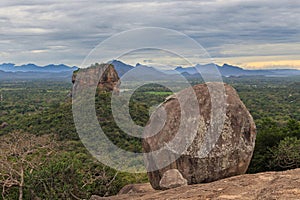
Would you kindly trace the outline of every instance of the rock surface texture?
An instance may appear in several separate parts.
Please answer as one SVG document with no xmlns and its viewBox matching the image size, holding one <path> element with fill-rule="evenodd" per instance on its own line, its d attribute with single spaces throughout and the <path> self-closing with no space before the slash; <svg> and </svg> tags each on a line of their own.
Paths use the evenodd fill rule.
<svg viewBox="0 0 300 200">
<path fill-rule="evenodd" d="M 204 139 L 208 134 L 216 134 L 210 126 L 216 122 L 211 121 L 212 110 L 212 102 L 209 88 L 214 88 L 218 84 L 224 83 L 210 83 L 193 86 L 198 102 L 200 111 L 199 125 L 194 138 L 190 146 L 183 152 L 178 155 L 173 151 L 165 152 L 163 157 L 153 157 L 149 154 L 146 159 L 146 165 L 154 167 L 164 160 L 174 157 L 178 157 L 178 159 L 163 167 L 147 173 L 151 184 L 154 189 L 167 189 L 159 184 L 167 171 L 175 169 L 187 180 L 188 185 L 216 181 L 228 177 L 243 174 L 246 172 L 252 156 L 254 148 L 256 133 L 256 128 L 252 117 L 245 106 L 240 99 L 237 93 L 231 86 L 224 84 L 223 90 L 225 94 L 224 103 L 216 106 L 224 106 L 224 122 L 218 137 L 213 148 L 208 152 L 205 146 Z M 188 104 L 188 96 L 184 90 L 176 94 L 176 97 L 169 97 L 154 113 L 155 119 L 153 120 L 159 120 L 160 114 L 155 116 L 159 109 L 164 109 L 166 114 L 165 122 L 163 127 L 157 134 L 153 134 L 155 127 L 146 127 L 145 135 L 151 135 L 143 140 L 143 147 L 145 152 L 152 152 L 162 148 L 163 145 L 167 144 L 174 138 L 178 131 L 181 121 L 181 104 Z M 204 151 L 207 151 L 207 155 L 203 156 Z M 190 110 L 183 111 L 189 114 Z M 183 99 L 179 104 L 179 98 Z M 187 120 L 195 121 L 195 118 Z M 195 109 L 193 106 L 189 109 Z"/>
<path fill-rule="evenodd" d="M 296 169 L 282 172 L 269 172 L 254 174 L 246 174 L 224 179 L 210 183 L 200 184 L 185 186 L 164 191 L 158 191 L 153 189 L 149 183 L 145 184 L 140 184 L 137 186 L 144 189 L 141 191 L 133 192 L 105 198 L 92 195 L 91 200 L 168 200 L 172 199 L 189 200 L 248 200 L 299 200 L 300 194 L 300 169 Z M 135 187 L 133 184 L 131 187 Z"/>
<path fill-rule="evenodd" d="M 94 84 L 95 79 L 96 77 L 98 82 L 97 89 L 98 93 L 105 92 L 111 92 L 113 91 L 118 93 L 119 91 L 119 79 L 120 79 L 113 65 L 109 64 L 97 64 L 85 69 L 78 69 L 83 71 L 84 72 L 86 77 L 80 79 L 81 83 L 77 83 L 80 84 L 85 84 L 87 87 Z M 72 79 L 72 83 L 75 84 L 77 75 L 78 74 L 78 70 L 73 73 Z M 102 72 L 102 76 L 100 78 L 99 76 Z"/>
<path fill-rule="evenodd" d="M 166 171 L 161 179 L 159 184 L 162 189 L 169 189 L 183 186 L 187 185 L 187 181 L 177 169 L 173 169 Z"/>
<path fill-rule="evenodd" d="M 118 195 L 126 194 L 130 194 L 143 193 L 149 192 L 149 184 L 130 184 L 125 186 L 119 191 Z"/>
</svg>

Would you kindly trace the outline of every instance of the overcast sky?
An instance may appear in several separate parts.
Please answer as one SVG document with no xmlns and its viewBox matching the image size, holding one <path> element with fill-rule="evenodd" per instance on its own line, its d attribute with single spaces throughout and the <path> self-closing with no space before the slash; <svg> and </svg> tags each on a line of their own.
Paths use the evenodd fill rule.
<svg viewBox="0 0 300 200">
<path fill-rule="evenodd" d="M 174 0 L 144 1 L 122 0 L 88 1 L 35 0 L 23 1 L 1 0 L 0 5 L 0 63 L 7 62 L 22 64 L 31 62 L 42 65 L 53 63 L 57 64 L 61 63 L 79 66 L 90 51 L 101 42 L 114 34 L 136 28 L 147 27 L 162 27 L 172 29 L 186 34 L 201 44 L 218 64 L 227 63 L 248 68 L 282 68 L 287 67 L 300 69 L 300 1 L 284 0 L 279 1 L 269 0 L 262 1 L 230 0 L 210 0 L 180 1 Z"/>
</svg>

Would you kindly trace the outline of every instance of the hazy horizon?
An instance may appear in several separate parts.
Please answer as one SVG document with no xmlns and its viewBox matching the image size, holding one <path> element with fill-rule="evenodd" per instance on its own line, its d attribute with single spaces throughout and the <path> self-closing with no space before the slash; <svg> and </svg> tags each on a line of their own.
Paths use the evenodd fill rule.
<svg viewBox="0 0 300 200">
<path fill-rule="evenodd" d="M 152 67 L 163 70 L 167 70 L 174 69 L 174 70 L 178 67 L 187 68 L 192 67 L 196 67 L 194 66 L 168 66 L 165 68 L 161 68 L 161 66 L 154 65 L 150 65 L 142 61 L 134 63 L 127 62 L 122 60 L 117 60 L 117 59 L 115 60 L 134 67 L 138 64 L 140 64 L 148 67 Z M 241 68 L 245 70 L 275 70 L 294 69 L 292 68 L 286 68 L 282 67 L 272 68 L 273 67 L 267 68 L 245 68 L 241 66 L 235 65 L 228 63 L 224 63 L 220 64 L 216 63 L 203 63 L 199 65 L 206 65 L 213 64 L 223 67 L 223 65 L 227 65 Z M 60 65 L 64 65 L 71 68 L 75 67 L 80 68 L 82 67 L 73 65 L 75 66 L 68 65 L 64 63 L 50 63 L 43 65 L 39 65 L 35 63 L 24 63 L 20 64 L 12 63 L 0 63 L 0 67 L 1 65 L 10 64 L 14 64 L 14 67 L 19 67 L 29 65 L 35 65 L 39 67 L 46 67 L 50 65 L 58 66 Z M 296 69 L 296 70 L 300 70 L 300 69 Z M 1 67 L 0 69 L 1 71 Z"/>
</svg>

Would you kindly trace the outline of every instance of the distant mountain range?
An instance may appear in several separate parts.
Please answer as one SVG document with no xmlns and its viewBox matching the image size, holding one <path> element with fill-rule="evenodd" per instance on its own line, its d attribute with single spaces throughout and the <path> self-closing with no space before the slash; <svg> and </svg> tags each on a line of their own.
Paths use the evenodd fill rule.
<svg viewBox="0 0 300 200">
<path fill-rule="evenodd" d="M 54 72 L 52 73 L 59 72 L 64 72 L 73 71 L 77 69 L 79 69 L 78 68 L 74 66 L 72 67 L 62 64 L 56 65 L 52 64 L 44 66 L 40 66 L 33 64 L 27 64 L 18 66 L 12 63 L 3 63 L 5 64 L 0 64 L 0 70 L 6 72 Z"/>
<path fill-rule="evenodd" d="M 120 77 L 126 74 L 125 78 L 128 80 L 171 80 L 175 79 L 180 74 L 187 78 L 197 78 L 201 77 L 199 73 L 204 74 L 215 73 L 211 68 L 216 66 L 222 76 L 227 77 L 257 76 L 276 77 L 283 77 L 296 76 L 300 75 L 300 70 L 292 69 L 269 69 L 249 70 L 227 64 L 221 66 L 213 64 L 208 64 L 202 65 L 198 64 L 194 66 L 188 67 L 177 67 L 173 70 L 161 70 L 154 67 L 139 64 L 139 63 L 134 66 L 130 65 L 118 60 L 113 60 L 108 63 L 113 64 Z M 47 78 L 45 79 L 54 78 L 60 78 L 67 79 L 73 74 L 71 73 L 79 68 L 75 66 L 71 67 L 63 64 L 56 65 L 52 64 L 44 66 L 40 66 L 33 64 L 27 64 L 18 66 L 14 64 L 10 63 L 0 64 L 0 79 L 30 79 Z M 128 72 L 133 69 L 132 73 Z"/>
<path fill-rule="evenodd" d="M 292 69 L 266 69 L 250 70 L 244 69 L 239 67 L 226 64 L 222 65 L 224 66 L 215 65 L 219 71 L 221 75 L 227 77 L 234 76 L 238 77 L 243 76 L 269 76 L 280 77 L 291 76 L 300 75 L 300 70 Z M 179 73 L 187 73 L 191 75 L 196 75 L 200 73 L 198 72 L 203 72 L 208 70 L 209 68 L 213 67 L 214 64 L 200 65 L 199 64 L 193 67 L 181 68 L 183 67 L 178 67 L 174 70 L 181 72 Z"/>
<path fill-rule="evenodd" d="M 113 64 L 115 69 L 116 69 L 117 72 L 120 77 L 124 75 L 125 73 L 134 68 L 133 66 L 129 65 L 117 60 L 114 60 L 107 63 Z"/>
<path fill-rule="evenodd" d="M 160 70 L 153 67 L 148 66 L 137 63 L 136 66 L 133 66 L 129 65 L 117 60 L 114 60 L 108 63 L 113 64 L 120 78 L 121 77 L 124 75 L 123 80 L 125 79 L 126 80 L 143 81 L 152 80 L 164 80 L 172 78 L 167 74 Z"/>
<path fill-rule="evenodd" d="M 138 64 L 135 66 L 129 65 L 117 60 L 112 60 L 114 61 L 109 62 L 114 65 L 120 77 L 121 76 L 130 70 L 135 68 L 137 66 L 143 66 L 146 71 L 151 72 L 152 76 L 156 75 L 161 76 L 173 74 L 173 76 L 177 72 L 187 77 L 196 77 L 200 76 L 199 72 L 204 73 L 214 72 L 210 69 L 216 66 L 222 76 L 227 77 L 233 76 L 237 77 L 244 76 L 267 76 L 272 77 L 270 76 L 278 77 L 295 76 L 300 75 L 300 70 L 292 69 L 267 69 L 249 70 L 227 64 L 221 66 L 213 64 L 207 64 L 203 65 L 197 64 L 196 66 L 188 67 L 177 67 L 173 70 L 159 70 L 153 67 Z M 141 72 L 142 74 L 142 69 Z"/>
<path fill-rule="evenodd" d="M 56 72 L 9 72 L 1 71 L 0 69 L 0 80 L 41 80 L 39 79 L 46 80 L 58 80 L 63 81 L 70 82 L 73 73 L 72 71 Z"/>
<path fill-rule="evenodd" d="M 76 67 L 70 67 L 66 65 L 63 64 L 57 65 L 52 64 L 44 66 L 40 66 L 33 64 L 27 64 L 18 66 L 14 64 L 10 63 L 3 63 L 5 64 L 0 64 L 0 80 L 35 80 L 39 79 L 56 80 L 63 80 L 70 81 L 73 71 L 79 69 Z"/>
</svg>

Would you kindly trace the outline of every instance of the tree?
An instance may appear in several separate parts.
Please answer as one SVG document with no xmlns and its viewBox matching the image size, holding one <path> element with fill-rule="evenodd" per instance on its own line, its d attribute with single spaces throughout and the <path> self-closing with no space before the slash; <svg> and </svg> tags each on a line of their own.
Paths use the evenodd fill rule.
<svg viewBox="0 0 300 200">
<path fill-rule="evenodd" d="M 281 140 L 279 144 L 276 148 L 272 148 L 270 151 L 272 152 L 273 156 L 273 160 L 272 164 L 277 168 L 282 169 L 291 169 L 300 167 L 300 140 L 295 137 L 287 137 L 282 140 Z"/>
<path fill-rule="evenodd" d="M 26 134 L 18 132 L 15 132 L 1 137 L 0 150 L 0 183 L 2 186 L 2 197 L 4 200 L 8 190 L 13 187 L 17 187 L 19 192 L 18 197 L 19 200 L 22 200 L 24 195 L 25 179 L 25 172 L 28 171 L 31 173 L 44 163 L 51 154 L 55 152 L 54 148 L 56 144 L 51 136 L 47 135 L 40 136 L 36 136 L 31 134 Z"/>
<path fill-rule="evenodd" d="M 67 152 L 63 151 L 58 153 L 49 160 L 46 165 L 44 165 L 30 175 L 30 187 L 34 189 L 34 197 L 41 199 L 88 199 L 93 193 L 102 196 L 106 196 L 116 194 L 122 186 L 119 185 L 119 181 L 115 180 L 119 178 L 119 172 L 103 165 L 95 160 L 91 155 L 83 153 Z"/>
</svg>

